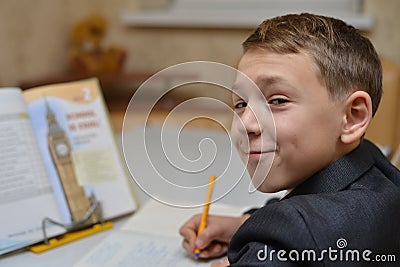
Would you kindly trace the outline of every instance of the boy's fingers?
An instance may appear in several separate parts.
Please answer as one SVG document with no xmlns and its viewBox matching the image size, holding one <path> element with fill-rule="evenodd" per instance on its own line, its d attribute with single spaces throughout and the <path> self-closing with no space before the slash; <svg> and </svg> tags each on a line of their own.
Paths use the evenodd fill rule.
<svg viewBox="0 0 400 267">
<path fill-rule="evenodd" d="M 229 266 L 230 263 L 229 262 L 227 258 L 223 259 L 225 260 L 219 261 L 214 261 L 211 266 L 212 267 L 224 267 Z"/>
<path fill-rule="evenodd" d="M 195 215 L 191 218 L 185 223 L 180 227 L 179 232 L 182 236 L 184 236 L 193 232 L 196 233 L 199 225 L 200 223 L 201 214 L 196 214 L 198 215 Z"/>
<path fill-rule="evenodd" d="M 215 227 L 206 227 L 202 232 L 197 238 L 195 244 L 199 249 L 203 249 L 209 245 L 214 241 L 218 241 L 219 239 L 218 233 L 216 231 Z"/>
<path fill-rule="evenodd" d="M 183 248 L 186 250 L 189 255 L 193 256 L 194 252 L 194 247 L 188 240 L 184 239 L 182 243 Z"/>
<path fill-rule="evenodd" d="M 189 228 L 181 228 L 179 232 L 180 234 L 183 238 L 193 242 L 194 244 L 196 237 L 196 232 L 193 230 Z"/>
<path fill-rule="evenodd" d="M 201 252 L 199 256 L 201 258 L 207 259 L 208 258 L 214 258 L 219 257 L 226 254 L 228 249 L 228 245 L 227 244 L 217 243 L 212 243 L 212 244 L 205 248 L 201 250 Z M 195 247 L 187 240 L 183 240 L 182 244 L 183 248 L 187 251 L 189 255 L 194 256 L 194 251 Z"/>
<path fill-rule="evenodd" d="M 184 240 L 188 241 L 189 244 L 194 247 L 194 244 L 196 240 L 197 236 L 197 231 L 199 223 L 200 217 L 199 215 L 195 215 L 185 223 L 185 224 L 181 226 L 179 230 L 179 234 L 184 238 Z"/>
<path fill-rule="evenodd" d="M 201 252 L 199 256 L 201 258 L 214 258 L 219 257 L 226 254 L 228 249 L 228 245 L 223 243 L 213 243 L 207 247 L 203 250 Z"/>
</svg>

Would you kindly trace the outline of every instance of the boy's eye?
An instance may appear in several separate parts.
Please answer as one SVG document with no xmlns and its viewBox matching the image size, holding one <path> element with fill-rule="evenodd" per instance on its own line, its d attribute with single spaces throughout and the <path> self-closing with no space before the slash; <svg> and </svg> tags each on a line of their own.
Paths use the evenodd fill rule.
<svg viewBox="0 0 400 267">
<path fill-rule="evenodd" d="M 240 102 L 236 104 L 235 104 L 234 108 L 237 109 L 245 108 L 247 105 L 247 103 L 245 102 Z"/>
<path fill-rule="evenodd" d="M 282 98 L 276 98 L 269 100 L 269 102 L 267 103 L 274 105 L 282 105 L 290 101 L 286 100 L 288 99 Z"/>
</svg>

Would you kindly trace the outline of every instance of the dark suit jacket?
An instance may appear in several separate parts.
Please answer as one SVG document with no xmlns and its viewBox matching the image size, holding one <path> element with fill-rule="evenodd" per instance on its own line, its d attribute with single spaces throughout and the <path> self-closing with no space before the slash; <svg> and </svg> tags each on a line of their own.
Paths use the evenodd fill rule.
<svg viewBox="0 0 400 267">
<path fill-rule="evenodd" d="M 377 147 L 365 139 L 359 147 L 311 177 L 278 202 L 267 205 L 253 213 L 249 219 L 243 224 L 231 240 L 228 256 L 231 266 L 387 266 L 400 266 L 400 173 L 398 169 L 391 165 Z M 376 261 L 381 259 L 397 261 L 394 263 Z"/>
</svg>

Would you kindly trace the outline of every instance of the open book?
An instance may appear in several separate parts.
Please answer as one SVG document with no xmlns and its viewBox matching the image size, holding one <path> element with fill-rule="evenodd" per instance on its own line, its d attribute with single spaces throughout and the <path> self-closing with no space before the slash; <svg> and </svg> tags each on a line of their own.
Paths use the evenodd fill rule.
<svg viewBox="0 0 400 267">
<path fill-rule="evenodd" d="M 110 125 L 108 114 L 97 79 L 87 79 L 82 81 L 44 86 L 22 91 L 17 88 L 0 88 L 0 184 L 0 213 L 2 217 L 0 231 L 0 255 L 43 240 L 42 224 L 44 217 L 69 225 L 84 222 L 85 226 L 133 212 L 137 208 L 128 179 L 125 168 Z M 50 224 L 46 226 L 46 232 L 49 237 L 65 233 L 64 228 Z"/>
</svg>

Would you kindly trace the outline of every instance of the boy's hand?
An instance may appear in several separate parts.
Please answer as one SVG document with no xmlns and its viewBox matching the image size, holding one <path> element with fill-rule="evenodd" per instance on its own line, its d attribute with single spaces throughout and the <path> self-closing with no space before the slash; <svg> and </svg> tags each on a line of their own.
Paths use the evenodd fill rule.
<svg viewBox="0 0 400 267">
<path fill-rule="evenodd" d="M 229 259 L 225 258 L 221 261 L 214 261 L 211 266 L 212 267 L 225 267 L 230 265 L 228 260 Z"/>
<path fill-rule="evenodd" d="M 203 259 L 221 257 L 227 253 L 229 243 L 233 235 L 240 226 L 250 215 L 246 214 L 240 217 L 216 216 L 211 215 L 208 217 L 207 226 L 197 238 L 197 232 L 201 219 L 201 214 L 197 214 L 184 223 L 178 232 L 184 237 L 183 246 L 190 256 L 194 257 L 194 251 L 197 246 L 201 251 L 199 257 Z"/>
</svg>

